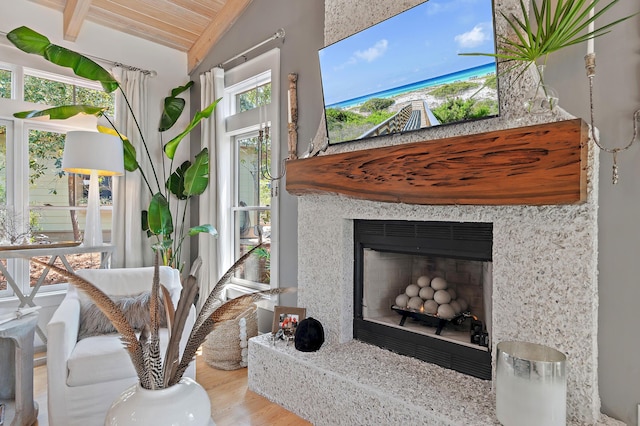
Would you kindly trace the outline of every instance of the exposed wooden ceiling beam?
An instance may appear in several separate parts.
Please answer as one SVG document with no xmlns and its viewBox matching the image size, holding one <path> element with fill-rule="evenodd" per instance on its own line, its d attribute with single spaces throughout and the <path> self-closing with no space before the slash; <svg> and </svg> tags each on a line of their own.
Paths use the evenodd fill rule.
<svg viewBox="0 0 640 426">
<path fill-rule="evenodd" d="M 220 39 L 228 30 L 251 2 L 253 0 L 228 0 L 222 9 L 218 12 L 213 20 L 208 26 L 199 38 L 190 49 L 187 54 L 188 64 L 188 71 L 189 73 L 199 65 L 209 51 Z"/>
<path fill-rule="evenodd" d="M 70 41 L 75 41 L 79 33 L 91 5 L 91 0 L 67 0 L 67 1 L 64 7 L 63 16 L 63 23 L 64 39 Z"/>
</svg>

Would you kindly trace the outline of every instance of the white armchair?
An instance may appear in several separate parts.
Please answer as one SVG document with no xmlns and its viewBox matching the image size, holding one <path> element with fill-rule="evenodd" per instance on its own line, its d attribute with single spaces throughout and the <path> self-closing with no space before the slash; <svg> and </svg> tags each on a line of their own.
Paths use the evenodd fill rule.
<svg viewBox="0 0 640 426">
<path fill-rule="evenodd" d="M 87 297 L 70 285 L 68 292 L 47 326 L 48 337 L 47 352 L 48 394 L 48 407 L 49 425 L 54 426 L 81 426 L 103 425 L 107 410 L 118 395 L 129 386 L 137 382 L 137 376 L 128 354 L 123 347 L 118 334 L 110 334 L 88 337 L 78 341 L 78 333 L 80 326 L 81 298 Z M 110 296 L 132 296 L 151 290 L 153 271 L 153 267 L 88 270 L 78 270 L 77 274 L 88 280 Z M 160 266 L 160 282 L 169 289 L 175 307 L 182 288 L 178 271 L 168 267 Z M 192 307 L 180 344 L 183 350 L 195 318 L 195 308 Z M 160 329 L 161 350 L 163 354 L 168 340 L 167 329 Z M 195 379 L 195 363 L 193 361 L 184 375 Z"/>
</svg>

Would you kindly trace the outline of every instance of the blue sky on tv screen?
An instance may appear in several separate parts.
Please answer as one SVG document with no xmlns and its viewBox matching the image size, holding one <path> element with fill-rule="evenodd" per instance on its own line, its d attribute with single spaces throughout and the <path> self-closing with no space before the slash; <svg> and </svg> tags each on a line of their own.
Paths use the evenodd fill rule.
<svg viewBox="0 0 640 426">
<path fill-rule="evenodd" d="M 325 101 L 328 105 L 393 88 L 495 62 L 490 56 L 458 56 L 463 52 L 493 53 L 495 49 L 492 7 L 491 0 L 430 0 L 409 10 L 320 50 L 319 55 Z"/>
</svg>

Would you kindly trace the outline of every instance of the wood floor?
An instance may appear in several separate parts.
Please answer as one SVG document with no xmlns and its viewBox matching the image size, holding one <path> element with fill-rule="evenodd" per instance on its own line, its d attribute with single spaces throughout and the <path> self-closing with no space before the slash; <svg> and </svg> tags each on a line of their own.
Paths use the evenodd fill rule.
<svg viewBox="0 0 640 426">
<path fill-rule="evenodd" d="M 196 365 L 197 371 L 197 380 L 207 391 L 210 397 L 212 408 L 212 417 L 217 426 L 288 426 L 311 425 L 311 424 L 267 399 L 247 389 L 247 369 L 228 371 L 213 369 L 205 363 L 202 356 L 198 356 Z M 39 405 L 39 412 L 37 426 L 49 426 L 47 414 L 47 402 L 46 365 L 34 368 L 34 396 Z"/>
</svg>

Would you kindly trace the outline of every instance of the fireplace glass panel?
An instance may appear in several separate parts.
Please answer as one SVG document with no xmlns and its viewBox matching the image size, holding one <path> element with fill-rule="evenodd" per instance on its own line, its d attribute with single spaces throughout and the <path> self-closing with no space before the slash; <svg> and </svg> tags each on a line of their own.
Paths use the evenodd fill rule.
<svg viewBox="0 0 640 426">
<path fill-rule="evenodd" d="M 362 312 L 364 320 L 410 331 L 420 334 L 435 336 L 442 339 L 473 347 L 488 345 L 490 311 L 492 268 L 492 262 L 389 252 L 366 248 L 364 252 L 363 291 Z M 447 286 L 446 291 L 452 299 L 447 305 L 454 310 L 454 317 L 449 321 L 439 321 L 440 317 L 435 313 L 431 314 L 428 309 L 440 305 L 432 299 L 436 291 L 430 284 L 433 279 L 438 277 L 444 279 Z M 475 343 L 471 337 L 472 325 L 483 327 L 482 332 L 486 333 L 487 339 L 475 338 Z M 419 314 L 414 317 L 410 316 L 403 321 L 404 311 Z M 410 305 L 411 296 L 415 298 Z"/>
<path fill-rule="evenodd" d="M 493 224 L 477 222 L 354 220 L 354 311 L 353 332 L 354 338 L 405 355 L 413 357 L 486 380 L 491 380 L 491 313 Z M 420 294 L 421 290 L 428 291 L 429 285 L 434 294 Z M 447 299 L 455 300 L 459 306 Z"/>
</svg>

